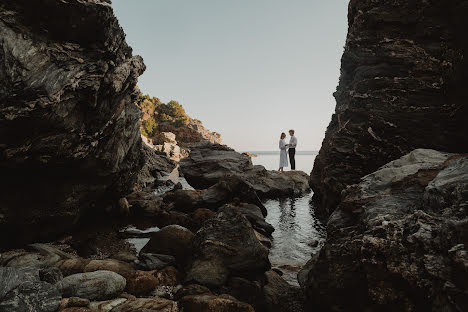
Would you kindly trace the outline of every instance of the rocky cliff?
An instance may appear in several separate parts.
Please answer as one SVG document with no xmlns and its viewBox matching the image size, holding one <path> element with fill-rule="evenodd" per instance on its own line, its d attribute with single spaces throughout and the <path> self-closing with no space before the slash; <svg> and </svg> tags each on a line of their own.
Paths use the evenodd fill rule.
<svg viewBox="0 0 468 312">
<path fill-rule="evenodd" d="M 140 113 L 132 97 L 138 76 L 146 69 L 141 58 L 132 56 L 132 51 L 125 41 L 125 35 L 114 16 L 110 1 L 98 0 L 7 0 L 0 3 L 0 143 L 1 198 L 0 213 L 1 238 L 9 237 L 9 241 L 2 240 L 2 244 L 31 239 L 40 240 L 70 227 L 83 212 L 101 210 L 112 207 L 122 193 L 130 189 L 143 162 L 139 126 Z"/>
<path fill-rule="evenodd" d="M 172 100 L 166 104 L 161 102 L 158 98 L 139 93 L 136 103 L 143 113 L 141 120 L 142 126 L 142 134 L 152 141 L 151 143 L 155 145 L 159 145 L 172 142 L 165 140 L 165 135 L 161 136 L 160 134 L 169 133 L 173 133 L 180 147 L 184 148 L 188 148 L 191 144 L 203 142 L 209 142 L 213 144 L 222 144 L 222 138 L 221 134 L 209 130 L 204 127 L 201 121 L 190 117 L 180 103 Z"/>
<path fill-rule="evenodd" d="M 377 171 L 362 178 L 359 184 L 354 185 L 345 191 L 343 200 L 331 215 L 327 225 L 327 240 L 319 255 L 309 262 L 310 269 L 305 286 L 310 306 L 316 309 L 339 311 L 468 311 L 468 250 L 468 156 L 438 152 L 433 150 L 418 149 L 403 157 L 387 164 Z"/>
<path fill-rule="evenodd" d="M 335 94 L 337 105 L 311 176 L 311 185 L 325 213 L 330 213 L 339 202 L 341 191 L 347 186 L 358 182 L 360 177 L 372 172 L 381 166 L 417 148 L 429 148 L 451 152 L 468 152 L 468 115 L 466 85 L 468 81 L 468 63 L 466 55 L 468 44 L 465 33 L 467 26 L 468 1 L 461 0 L 441 1 L 390 1 L 352 0 L 349 5 L 349 30 L 342 62 L 340 83 Z"/>
</svg>

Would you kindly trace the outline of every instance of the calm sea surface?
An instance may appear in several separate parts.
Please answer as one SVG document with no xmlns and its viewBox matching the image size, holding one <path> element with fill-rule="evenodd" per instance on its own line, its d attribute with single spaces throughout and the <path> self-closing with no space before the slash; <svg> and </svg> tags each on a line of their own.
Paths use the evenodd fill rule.
<svg viewBox="0 0 468 312">
<path fill-rule="evenodd" d="M 263 165 L 266 169 L 271 170 L 278 170 L 279 166 L 279 151 L 263 152 L 253 152 L 249 152 L 258 155 L 257 157 L 252 157 L 252 161 L 254 165 Z M 318 152 L 308 151 L 298 151 L 295 158 L 296 160 L 296 170 L 300 170 L 310 174 L 312 169 L 314 160 Z M 290 166 L 284 169 L 286 170 L 290 170 Z"/>
<path fill-rule="evenodd" d="M 312 254 L 318 252 L 323 244 L 325 237 L 325 230 L 322 224 L 315 216 L 314 205 L 310 202 L 313 194 L 312 192 L 300 197 L 280 199 L 281 200 L 268 200 L 263 203 L 269 212 L 266 221 L 273 225 L 275 229 L 273 236 L 273 244 L 269 255 L 272 266 L 280 269 L 284 274 L 285 280 L 294 285 L 298 285 L 297 278 L 297 274 L 304 264 L 310 259 Z M 257 157 L 253 157 L 252 160 L 255 165 L 263 165 L 266 169 L 273 170 L 277 170 L 279 163 L 279 152 L 250 152 L 258 155 Z M 296 169 L 310 174 L 317 152 L 297 152 L 296 157 Z"/>
<path fill-rule="evenodd" d="M 304 264 L 310 259 L 312 254 L 318 252 L 323 244 L 325 237 L 325 230 L 323 226 L 315 216 L 314 206 L 311 202 L 312 192 L 299 197 L 267 200 L 264 204 L 268 211 L 266 221 L 273 225 L 275 229 L 273 233 L 273 241 L 269 257 L 273 267 L 279 269 L 283 272 L 285 280 L 294 285 L 298 285 L 297 278 L 297 274 Z M 255 165 L 262 165 L 271 170 L 277 170 L 279 162 L 279 152 L 252 152 L 259 156 L 251 158 Z M 309 174 L 312 169 L 314 160 L 317 152 L 298 152 L 296 156 L 296 164 L 297 170 L 302 170 Z M 146 237 L 134 237 L 127 240 L 139 251 L 150 239 Z M 184 189 L 192 189 L 184 179 L 179 177 L 176 171 L 173 177 L 169 176 L 169 178 L 182 183 Z M 125 232 L 132 233 L 139 230 L 131 227 L 121 230 Z M 162 188 L 155 191 L 158 193 L 163 193 L 169 189 Z M 156 227 L 148 230 L 155 231 L 160 230 Z"/>
</svg>

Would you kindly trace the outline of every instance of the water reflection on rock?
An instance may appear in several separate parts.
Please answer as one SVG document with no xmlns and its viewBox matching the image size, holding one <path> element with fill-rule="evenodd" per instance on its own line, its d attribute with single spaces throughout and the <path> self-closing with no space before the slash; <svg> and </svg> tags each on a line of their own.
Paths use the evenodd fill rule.
<svg viewBox="0 0 468 312">
<path fill-rule="evenodd" d="M 273 266 L 279 268 L 284 274 L 284 278 L 291 284 L 298 285 L 297 278 L 297 273 L 310 258 L 312 253 L 318 252 L 325 238 L 325 231 L 323 226 L 315 216 L 313 204 L 311 202 L 312 192 L 302 197 L 290 198 L 275 200 L 269 200 L 265 202 L 268 213 L 266 221 L 273 225 L 275 229 L 273 236 L 273 244 L 270 253 L 270 260 Z"/>
</svg>

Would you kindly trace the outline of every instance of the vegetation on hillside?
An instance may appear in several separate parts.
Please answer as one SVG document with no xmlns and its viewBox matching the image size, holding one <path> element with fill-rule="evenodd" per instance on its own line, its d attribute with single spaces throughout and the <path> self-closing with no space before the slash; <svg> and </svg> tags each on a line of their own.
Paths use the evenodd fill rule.
<svg viewBox="0 0 468 312">
<path fill-rule="evenodd" d="M 141 133 L 147 137 L 151 137 L 157 134 L 159 127 L 162 125 L 177 127 L 181 127 L 189 123 L 190 118 L 186 113 L 184 108 L 179 102 L 172 100 L 166 104 L 161 102 L 158 98 L 147 95 L 144 95 L 140 92 L 137 98 L 136 105 L 143 111 L 143 116 L 141 124 Z"/>
</svg>

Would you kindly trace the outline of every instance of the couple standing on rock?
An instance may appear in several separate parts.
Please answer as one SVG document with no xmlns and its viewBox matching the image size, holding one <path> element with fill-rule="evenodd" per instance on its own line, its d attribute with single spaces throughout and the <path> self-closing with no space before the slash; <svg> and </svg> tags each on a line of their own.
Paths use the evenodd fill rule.
<svg viewBox="0 0 468 312">
<path fill-rule="evenodd" d="M 290 139 L 289 144 L 285 143 L 286 134 L 285 133 L 281 133 L 279 144 L 280 152 L 280 162 L 278 171 L 280 172 L 284 172 L 283 168 L 288 166 L 288 153 L 289 155 L 289 159 L 291 166 L 291 170 L 295 170 L 295 155 L 297 143 L 297 139 L 294 135 L 294 130 L 290 129 L 292 130 L 289 130 Z"/>
</svg>

